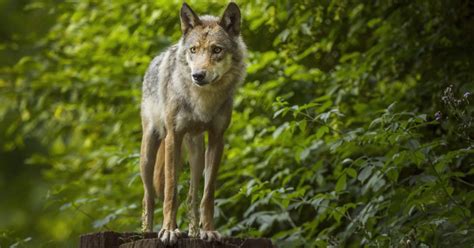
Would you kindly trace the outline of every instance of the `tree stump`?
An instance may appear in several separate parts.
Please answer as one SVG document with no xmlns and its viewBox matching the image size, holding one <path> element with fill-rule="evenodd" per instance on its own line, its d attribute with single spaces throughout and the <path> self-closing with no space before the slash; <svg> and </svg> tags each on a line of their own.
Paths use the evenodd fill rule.
<svg viewBox="0 0 474 248">
<path fill-rule="evenodd" d="M 157 238 L 157 233 L 143 233 L 127 232 L 121 233 L 110 231 L 106 231 L 104 232 L 93 233 L 85 234 L 80 236 L 80 243 L 79 248 L 118 248 L 122 244 L 133 241 L 142 239 L 151 238 Z"/>
<path fill-rule="evenodd" d="M 222 242 L 208 242 L 201 239 L 191 238 L 184 238 L 178 239 L 178 243 L 173 246 L 167 246 L 162 243 L 157 237 L 153 239 L 144 239 L 131 242 L 120 245 L 119 248 L 164 248 L 168 247 L 179 248 L 272 248 L 274 247 L 272 243 L 269 239 L 259 238 L 258 239 L 252 238 L 247 239 L 231 238 L 223 238 Z"/>
<path fill-rule="evenodd" d="M 179 238 L 177 244 L 170 246 L 165 246 L 157 237 L 157 233 L 139 233 L 127 232 L 121 233 L 109 231 L 104 232 L 92 233 L 89 234 L 81 235 L 79 248 L 163 248 L 167 247 L 180 248 L 274 248 L 271 240 L 263 238 L 250 238 L 246 239 L 234 238 L 223 238 L 222 242 L 208 242 L 201 239 L 191 238 Z"/>
</svg>

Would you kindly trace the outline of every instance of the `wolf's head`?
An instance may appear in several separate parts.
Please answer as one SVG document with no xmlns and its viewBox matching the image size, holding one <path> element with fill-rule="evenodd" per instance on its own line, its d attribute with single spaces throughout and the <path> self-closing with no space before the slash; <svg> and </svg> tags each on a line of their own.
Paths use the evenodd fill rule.
<svg viewBox="0 0 474 248">
<path fill-rule="evenodd" d="M 181 22 L 181 27 L 183 34 L 181 43 L 186 60 L 191 72 L 189 76 L 196 85 L 203 86 L 217 82 L 231 69 L 233 57 L 238 49 L 238 45 L 240 32 L 240 21 L 241 17 L 239 7 L 231 1 L 228 5 L 221 18 L 210 16 L 204 16 L 198 17 L 192 9 L 185 3 L 183 4 L 180 12 Z"/>
</svg>

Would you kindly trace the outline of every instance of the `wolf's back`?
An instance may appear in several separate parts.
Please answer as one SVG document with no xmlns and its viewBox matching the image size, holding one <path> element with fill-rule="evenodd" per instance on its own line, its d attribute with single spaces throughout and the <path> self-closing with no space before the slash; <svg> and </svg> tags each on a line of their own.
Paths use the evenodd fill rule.
<svg viewBox="0 0 474 248">
<path fill-rule="evenodd" d="M 148 67 L 148 68 L 144 77 L 144 79 L 142 87 L 142 98 L 144 99 L 150 97 L 156 96 L 157 94 L 160 76 L 159 70 L 162 62 L 164 53 L 161 53 L 153 59 Z"/>
<path fill-rule="evenodd" d="M 159 98 L 161 94 L 163 94 L 162 90 L 166 89 L 166 85 L 169 81 L 171 76 L 176 68 L 176 59 L 177 47 L 176 45 L 169 48 L 157 56 L 151 61 L 144 78 L 142 90 L 142 96 L 143 100 L 150 97 L 153 98 Z"/>
</svg>

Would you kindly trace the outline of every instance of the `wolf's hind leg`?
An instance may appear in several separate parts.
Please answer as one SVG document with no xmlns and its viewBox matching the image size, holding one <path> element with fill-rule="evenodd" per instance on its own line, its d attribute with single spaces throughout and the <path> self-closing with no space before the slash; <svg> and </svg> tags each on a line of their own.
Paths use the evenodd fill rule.
<svg viewBox="0 0 474 248">
<path fill-rule="evenodd" d="M 143 134 L 141 146 L 140 163 L 140 168 L 141 178 L 143 183 L 144 189 L 143 207 L 142 220 L 142 232 L 151 232 L 153 228 L 153 221 L 154 205 L 155 193 L 153 187 L 153 175 L 156 155 L 160 141 L 159 140 L 159 136 L 152 129 L 147 127 L 146 123 L 144 123 Z"/>
<path fill-rule="evenodd" d="M 164 189 L 165 179 L 164 175 L 165 157 L 165 142 L 166 141 L 162 140 L 160 145 L 159 146 L 156 158 L 155 166 L 154 171 L 154 175 L 153 179 L 154 187 L 157 198 L 163 200 Z"/>
<path fill-rule="evenodd" d="M 190 178 L 190 184 L 187 201 L 188 205 L 189 231 L 189 236 L 194 237 L 199 237 L 199 194 L 200 179 L 202 175 L 204 167 L 204 136 L 201 134 L 195 136 L 187 135 L 185 137 L 185 144 L 187 148 L 190 166 L 191 175 Z"/>
</svg>

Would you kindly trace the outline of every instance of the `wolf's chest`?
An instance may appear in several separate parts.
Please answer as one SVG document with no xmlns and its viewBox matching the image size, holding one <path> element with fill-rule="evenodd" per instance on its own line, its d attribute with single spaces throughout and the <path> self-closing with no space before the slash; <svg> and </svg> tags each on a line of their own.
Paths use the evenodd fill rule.
<svg viewBox="0 0 474 248">
<path fill-rule="evenodd" d="M 219 94 L 215 92 L 205 92 L 207 93 L 199 92 L 192 92 L 189 96 L 188 100 L 187 100 L 189 108 L 188 109 L 190 113 L 196 121 L 206 122 L 210 122 L 218 113 L 226 98 L 224 95 Z"/>
<path fill-rule="evenodd" d="M 209 129 L 211 125 L 212 120 L 212 116 L 204 116 L 201 114 L 194 113 L 187 110 L 181 110 L 177 115 L 175 119 L 175 126 L 176 130 L 181 131 L 183 130 L 187 132 L 201 132 Z"/>
<path fill-rule="evenodd" d="M 180 130 L 186 129 L 187 130 L 207 130 L 218 120 L 220 115 L 221 115 L 220 110 L 224 101 L 222 99 L 218 101 L 211 99 L 194 99 L 190 98 L 186 107 L 181 109 L 178 113 L 175 120 L 177 129 Z"/>
</svg>

